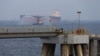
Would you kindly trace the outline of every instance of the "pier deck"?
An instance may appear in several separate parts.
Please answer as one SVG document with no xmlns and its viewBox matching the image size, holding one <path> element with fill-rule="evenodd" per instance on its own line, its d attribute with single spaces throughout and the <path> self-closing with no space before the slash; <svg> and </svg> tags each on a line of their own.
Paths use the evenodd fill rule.
<svg viewBox="0 0 100 56">
<path fill-rule="evenodd" d="M 31 38 L 29 37 L 33 38 L 31 37 L 35 38 L 48 37 L 55 37 L 60 34 L 58 33 L 62 33 L 61 34 L 66 36 L 67 35 L 67 31 L 61 30 L 61 28 L 54 27 L 46 26 L 35 26 L 31 27 L 25 26 L 23 27 L 0 27 L 0 38 L 27 38 L 25 37 Z M 100 37 L 99 35 L 97 35 L 93 34 L 89 34 L 89 38 L 92 39 L 98 39 L 99 41 Z M 62 31 L 64 32 L 59 32 Z"/>
</svg>

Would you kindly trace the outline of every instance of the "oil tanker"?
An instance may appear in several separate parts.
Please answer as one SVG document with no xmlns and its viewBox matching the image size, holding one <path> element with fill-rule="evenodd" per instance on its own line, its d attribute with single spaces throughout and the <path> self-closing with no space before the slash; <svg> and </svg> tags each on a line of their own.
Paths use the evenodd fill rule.
<svg viewBox="0 0 100 56">
<path fill-rule="evenodd" d="M 52 16 L 39 16 L 27 15 L 20 15 L 20 17 L 21 23 L 26 24 L 39 25 L 43 25 L 49 23 L 53 23 L 60 22 L 61 21 L 61 17 L 59 11 L 55 11 L 50 15 Z"/>
</svg>

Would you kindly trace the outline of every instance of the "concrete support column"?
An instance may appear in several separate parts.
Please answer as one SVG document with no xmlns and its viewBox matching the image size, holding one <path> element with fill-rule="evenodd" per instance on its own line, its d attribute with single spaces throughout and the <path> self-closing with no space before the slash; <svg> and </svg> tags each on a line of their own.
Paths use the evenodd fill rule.
<svg viewBox="0 0 100 56">
<path fill-rule="evenodd" d="M 100 56 L 100 40 L 98 40 L 97 43 L 97 56 Z"/>
<path fill-rule="evenodd" d="M 70 45 L 69 48 L 69 56 L 74 56 L 74 54 L 73 51 L 74 53 L 73 46 L 73 45 Z"/>
<path fill-rule="evenodd" d="M 95 52 L 94 47 L 94 40 L 92 40 L 94 39 L 90 40 L 89 44 L 90 42 L 89 47 L 89 55 L 91 56 L 95 56 L 94 52 L 95 54 L 94 50 Z"/>
<path fill-rule="evenodd" d="M 56 44 L 51 44 L 43 43 L 42 52 L 41 51 L 41 56 L 54 56 L 55 48 Z"/>
<path fill-rule="evenodd" d="M 69 56 L 69 45 L 67 44 L 61 44 L 61 56 Z"/>
<path fill-rule="evenodd" d="M 81 44 L 76 44 L 75 46 L 74 44 L 75 50 L 75 55 L 78 56 L 83 56 L 82 48 Z"/>
<path fill-rule="evenodd" d="M 89 56 L 89 51 L 88 53 L 89 48 L 88 50 L 88 45 L 86 44 L 82 44 L 83 56 Z"/>
</svg>

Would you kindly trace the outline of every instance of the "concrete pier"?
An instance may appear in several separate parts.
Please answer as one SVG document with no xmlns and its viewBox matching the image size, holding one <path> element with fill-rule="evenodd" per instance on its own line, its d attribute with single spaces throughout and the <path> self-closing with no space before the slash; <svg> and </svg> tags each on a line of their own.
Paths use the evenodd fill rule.
<svg viewBox="0 0 100 56">
<path fill-rule="evenodd" d="M 99 49 L 100 45 L 100 35 L 98 35 L 98 37 L 94 35 L 96 34 L 88 34 L 87 30 L 86 30 L 82 28 L 83 29 L 78 29 L 71 31 L 67 32 L 69 31 L 63 30 L 62 28 L 52 27 L 51 25 L 51 28 L 47 26 L 48 27 L 41 26 L 37 26 L 39 27 L 6 27 L 8 28 L 4 27 L 0 28 L 0 39 L 4 39 L 15 38 L 36 38 L 36 37 L 41 39 L 43 44 L 41 51 L 41 56 L 54 56 L 55 52 L 55 50 L 56 44 L 60 44 L 61 48 L 60 47 L 61 55 L 62 56 L 75 56 L 73 55 L 80 56 L 93 56 L 95 55 L 94 40 L 98 40 L 98 48 L 97 46 L 98 51 L 96 52 L 98 52 L 98 56 L 100 56 L 100 47 Z"/>
</svg>

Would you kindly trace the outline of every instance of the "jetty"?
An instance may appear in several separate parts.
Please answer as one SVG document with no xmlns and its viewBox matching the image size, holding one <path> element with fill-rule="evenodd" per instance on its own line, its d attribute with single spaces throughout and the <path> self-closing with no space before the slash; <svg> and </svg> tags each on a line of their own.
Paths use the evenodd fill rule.
<svg viewBox="0 0 100 56">
<path fill-rule="evenodd" d="M 97 56 L 100 56 L 100 47 L 99 49 L 100 45 L 100 35 L 92 34 L 89 33 L 88 30 L 84 29 L 86 28 L 81 28 L 70 30 L 65 29 L 67 30 L 65 30 L 62 28 L 57 27 L 53 26 L 30 26 L 32 27 L 25 26 L 13 27 L 15 26 L 11 27 L 0 27 L 0 39 L 4 39 L 17 38 L 39 38 L 41 39 L 43 44 L 41 52 L 41 56 L 54 56 L 55 50 L 55 48 L 56 44 L 60 44 L 61 48 L 60 47 L 60 52 L 61 52 L 60 56 L 75 56 L 73 55 L 78 56 L 95 56 L 95 49 L 97 49 Z M 97 40 L 97 46 L 98 44 L 97 48 L 94 48 L 95 44 L 94 41 Z"/>
</svg>

